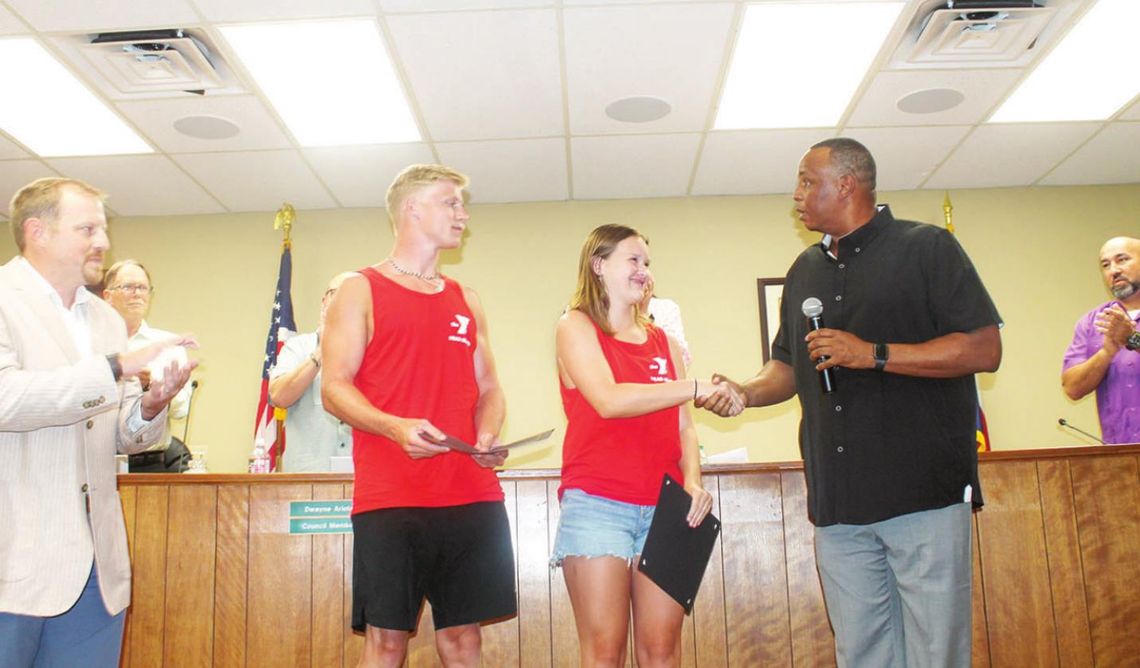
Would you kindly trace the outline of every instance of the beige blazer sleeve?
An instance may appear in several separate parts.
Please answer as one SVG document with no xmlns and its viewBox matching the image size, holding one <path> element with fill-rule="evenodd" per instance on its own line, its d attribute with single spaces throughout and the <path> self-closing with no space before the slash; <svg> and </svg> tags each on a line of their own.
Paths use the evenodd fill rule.
<svg viewBox="0 0 1140 668">
<path fill-rule="evenodd" d="M 47 617 L 65 612 L 79 597 L 94 559 L 97 568 L 102 596 L 108 612 L 117 613 L 130 602 L 130 570 L 122 511 L 116 485 L 115 453 L 143 450 L 162 435 L 166 415 L 157 416 L 136 432 L 130 431 L 128 418 L 137 409 L 142 394 L 137 382 L 115 382 L 104 355 L 126 350 L 126 327 L 114 309 L 97 299 L 87 305 L 94 354 L 80 355 L 47 296 L 12 261 L 0 268 L 0 519 L 0 611 Z"/>
</svg>

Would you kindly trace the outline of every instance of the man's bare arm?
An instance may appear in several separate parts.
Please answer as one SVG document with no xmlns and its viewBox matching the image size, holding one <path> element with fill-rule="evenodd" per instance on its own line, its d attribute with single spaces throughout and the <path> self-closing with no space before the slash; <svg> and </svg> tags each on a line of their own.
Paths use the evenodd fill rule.
<svg viewBox="0 0 1140 668">
<path fill-rule="evenodd" d="M 425 440 L 422 433 L 441 440 L 445 435 L 426 419 L 406 418 L 387 414 L 375 407 L 353 383 L 363 360 L 365 351 L 372 334 L 372 298 L 368 280 L 361 275 L 344 280 L 328 309 L 321 343 L 323 364 L 321 395 L 325 410 L 357 429 L 386 437 L 400 445 L 411 458 L 429 457 L 448 451 L 446 447 L 432 444 Z"/>
</svg>

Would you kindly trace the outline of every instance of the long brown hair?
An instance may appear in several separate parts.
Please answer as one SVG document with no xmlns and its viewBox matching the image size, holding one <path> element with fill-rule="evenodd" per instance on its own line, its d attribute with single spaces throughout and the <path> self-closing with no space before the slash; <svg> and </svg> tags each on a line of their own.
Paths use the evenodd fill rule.
<svg viewBox="0 0 1140 668">
<path fill-rule="evenodd" d="M 608 319 L 609 299 L 601 278 L 593 269 L 594 258 L 608 259 L 619 243 L 630 237 L 639 237 L 648 244 L 648 239 L 635 229 L 624 225 L 608 224 L 595 228 L 588 236 L 582 248 L 579 261 L 577 286 L 568 308 L 583 311 L 603 332 L 613 335 L 613 330 Z M 637 317 L 639 323 L 646 324 L 648 320 L 634 305 Z"/>
</svg>

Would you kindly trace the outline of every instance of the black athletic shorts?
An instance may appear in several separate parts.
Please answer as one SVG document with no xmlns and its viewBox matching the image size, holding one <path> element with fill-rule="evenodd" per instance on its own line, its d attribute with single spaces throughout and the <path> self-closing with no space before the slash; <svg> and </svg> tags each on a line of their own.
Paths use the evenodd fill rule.
<svg viewBox="0 0 1140 668">
<path fill-rule="evenodd" d="M 509 523 L 503 503 L 495 501 L 440 508 L 395 508 L 374 510 L 352 516 L 354 536 L 352 628 L 362 632 L 367 624 L 383 629 L 415 631 L 424 597 L 431 603 L 435 628 L 439 629 L 510 616 L 517 613 L 516 578 Z"/>
</svg>

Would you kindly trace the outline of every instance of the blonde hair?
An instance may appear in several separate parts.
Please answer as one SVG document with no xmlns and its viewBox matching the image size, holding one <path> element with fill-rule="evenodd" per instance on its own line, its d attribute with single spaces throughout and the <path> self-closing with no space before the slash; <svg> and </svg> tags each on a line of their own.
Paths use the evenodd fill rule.
<svg viewBox="0 0 1140 668">
<path fill-rule="evenodd" d="M 13 197 L 9 206 L 9 216 L 17 248 L 22 254 L 26 245 L 24 224 L 28 219 L 36 218 L 44 220 L 54 227 L 58 220 L 59 206 L 64 188 L 71 187 L 104 203 L 107 197 L 105 193 L 81 180 L 68 178 L 48 177 L 33 181 L 19 190 Z"/>
<path fill-rule="evenodd" d="M 469 184 L 469 177 L 455 170 L 445 166 L 436 164 L 415 164 L 406 168 L 398 174 L 387 190 L 386 199 L 387 212 L 394 230 L 396 226 L 400 208 L 408 197 L 414 192 L 423 187 L 428 186 L 440 181 L 450 181 L 459 186 L 463 191 L 464 202 L 468 201 L 466 188 Z"/>
<path fill-rule="evenodd" d="M 639 237 L 648 244 L 648 239 L 634 228 L 616 224 L 607 224 L 595 228 L 588 236 L 581 250 L 576 289 L 568 308 L 583 312 L 601 329 L 607 334 L 614 334 L 608 319 L 608 310 L 610 303 L 601 277 L 594 272 L 593 265 L 595 259 L 608 259 L 619 243 L 630 237 Z M 644 325 L 650 321 L 634 304 L 635 316 L 638 322 Z"/>
</svg>

